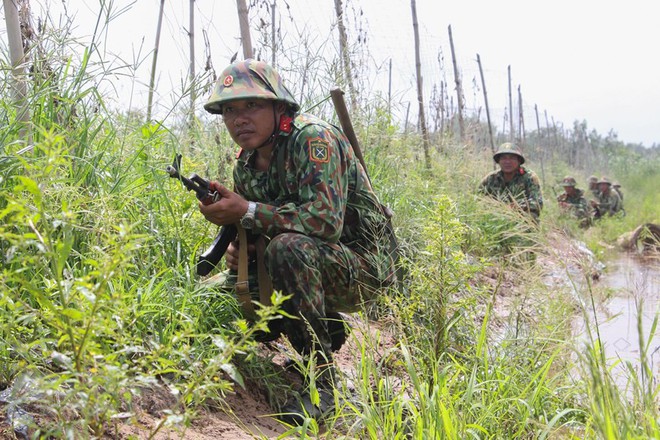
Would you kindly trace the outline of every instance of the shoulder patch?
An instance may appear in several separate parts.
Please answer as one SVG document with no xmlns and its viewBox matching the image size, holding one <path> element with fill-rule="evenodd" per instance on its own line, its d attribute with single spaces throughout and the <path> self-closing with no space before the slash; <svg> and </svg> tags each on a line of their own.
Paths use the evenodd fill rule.
<svg viewBox="0 0 660 440">
<path fill-rule="evenodd" d="M 309 152 L 311 161 L 319 163 L 328 163 L 330 159 L 330 147 L 329 142 L 319 137 L 308 139 Z"/>
</svg>

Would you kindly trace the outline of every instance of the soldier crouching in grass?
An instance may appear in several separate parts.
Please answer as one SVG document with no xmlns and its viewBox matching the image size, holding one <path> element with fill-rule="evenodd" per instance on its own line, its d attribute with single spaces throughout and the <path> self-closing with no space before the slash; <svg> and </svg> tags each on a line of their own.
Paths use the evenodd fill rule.
<svg viewBox="0 0 660 440">
<path fill-rule="evenodd" d="M 505 203 L 514 208 L 529 214 L 534 221 L 538 223 L 540 214 L 543 207 L 543 200 L 539 180 L 534 172 L 523 167 L 525 160 L 524 156 L 513 143 L 503 143 L 493 157 L 494 161 L 499 165 L 500 169 L 492 172 L 483 178 L 478 189 L 480 194 L 487 195 Z"/>
<path fill-rule="evenodd" d="M 357 159 L 350 143 L 338 128 L 313 116 L 299 113 L 300 106 L 284 84 L 278 72 L 266 63 L 249 59 L 234 63 L 224 69 L 205 108 L 208 112 L 221 115 L 228 131 L 240 148 L 234 170 L 234 191 L 214 181 L 212 186 L 222 198 L 215 203 L 198 207 L 208 221 L 218 225 L 238 224 L 252 234 L 266 239 L 265 249 L 260 253 L 257 247 L 236 240 L 228 247 L 225 257 L 230 279 L 236 279 L 242 247 L 250 253 L 250 278 L 254 280 L 255 266 L 262 262 L 273 289 L 292 297 L 284 303 L 283 309 L 289 316 L 275 321 L 294 347 L 312 367 L 302 373 L 312 373 L 320 401 L 311 398 L 309 375 L 299 398 L 290 400 L 281 410 L 281 419 L 290 424 L 300 425 L 309 417 L 320 419 L 334 410 L 333 393 L 335 374 L 332 352 L 340 347 L 346 336 L 343 332 L 333 339 L 329 318 L 339 318 L 339 312 L 353 312 L 396 279 L 392 256 L 387 252 L 388 238 L 383 231 L 387 222 L 364 169 Z"/>
<path fill-rule="evenodd" d="M 598 199 L 592 204 L 595 210 L 595 218 L 600 218 L 607 214 L 608 216 L 612 216 L 622 210 L 622 202 L 617 192 L 612 189 L 612 184 L 607 177 L 602 177 L 598 182 L 599 194 Z"/>
<path fill-rule="evenodd" d="M 594 174 L 587 179 L 588 187 L 588 189 L 590 192 L 593 199 L 597 199 L 599 194 L 598 181 L 599 179 Z"/>
<path fill-rule="evenodd" d="M 563 179 L 561 184 L 564 190 L 557 198 L 561 214 L 565 215 L 569 215 L 579 220 L 580 227 L 588 227 L 591 223 L 591 217 L 589 211 L 587 200 L 583 197 L 584 191 L 576 187 L 576 181 L 572 176 L 567 176 Z"/>
</svg>

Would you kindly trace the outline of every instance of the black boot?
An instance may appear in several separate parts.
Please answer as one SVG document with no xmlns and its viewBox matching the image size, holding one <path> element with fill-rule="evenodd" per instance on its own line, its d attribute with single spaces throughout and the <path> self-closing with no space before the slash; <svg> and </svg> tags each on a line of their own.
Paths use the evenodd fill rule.
<svg viewBox="0 0 660 440">
<path fill-rule="evenodd" d="M 328 385 L 319 383 L 317 388 L 319 400 L 318 404 L 313 404 L 309 387 L 298 396 L 291 398 L 281 409 L 278 418 L 285 423 L 294 426 L 300 426 L 304 424 L 307 418 L 309 418 L 321 421 L 325 418 L 333 415 L 335 410 L 335 405 L 332 387 Z"/>
<path fill-rule="evenodd" d="M 324 418 L 332 416 L 335 411 L 335 405 L 334 392 L 337 381 L 335 368 L 331 356 L 316 352 L 316 364 L 311 368 L 315 368 L 317 375 L 312 385 L 309 378 L 305 378 L 304 391 L 297 396 L 290 398 L 280 410 L 279 419 L 290 425 L 301 426 L 307 418 L 312 418 L 321 422 Z M 318 403 L 312 403 L 312 396 L 313 384 L 318 392 Z"/>
<path fill-rule="evenodd" d="M 328 330 L 328 333 L 331 339 L 331 351 L 334 352 L 340 349 L 346 341 L 350 330 L 350 328 L 339 312 L 326 312 L 326 322 Z"/>
</svg>

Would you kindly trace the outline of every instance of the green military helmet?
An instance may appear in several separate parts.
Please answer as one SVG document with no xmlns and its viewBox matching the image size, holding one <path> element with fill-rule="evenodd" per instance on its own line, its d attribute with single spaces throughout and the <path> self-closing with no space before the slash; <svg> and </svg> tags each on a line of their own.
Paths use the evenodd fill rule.
<svg viewBox="0 0 660 440">
<path fill-rule="evenodd" d="M 575 187 L 576 185 L 577 184 L 575 179 L 571 176 L 566 176 L 562 181 L 561 185 L 564 187 Z"/>
<path fill-rule="evenodd" d="M 293 112 L 298 111 L 300 107 L 290 91 L 286 88 L 280 75 L 273 67 L 262 61 L 249 59 L 235 62 L 225 68 L 217 81 L 212 94 L 208 101 L 204 106 L 205 110 L 213 114 L 222 114 L 222 105 L 231 101 L 245 99 L 264 99 L 285 102 Z"/>
<path fill-rule="evenodd" d="M 610 186 L 612 185 L 611 181 L 606 177 L 602 177 L 597 183 L 600 185 L 602 183 L 606 184 Z"/>
<path fill-rule="evenodd" d="M 500 145 L 497 152 L 493 156 L 493 158 L 496 163 L 499 163 L 499 157 L 504 154 L 512 154 L 518 156 L 520 160 L 520 166 L 526 161 L 523 155 L 515 144 L 507 142 Z"/>
<path fill-rule="evenodd" d="M 620 188 L 621 187 L 620 183 L 615 181 L 616 182 L 612 182 L 612 187 L 616 188 Z"/>
<path fill-rule="evenodd" d="M 589 182 L 587 183 L 597 183 L 599 178 L 594 175 L 593 175 L 589 177 L 587 181 Z"/>
</svg>

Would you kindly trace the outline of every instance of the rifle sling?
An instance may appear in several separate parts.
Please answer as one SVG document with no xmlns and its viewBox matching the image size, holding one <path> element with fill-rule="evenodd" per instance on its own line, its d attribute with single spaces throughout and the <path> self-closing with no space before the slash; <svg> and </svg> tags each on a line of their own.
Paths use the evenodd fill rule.
<svg viewBox="0 0 660 440">
<path fill-rule="evenodd" d="M 266 245 L 265 237 L 260 234 L 256 242 L 256 250 L 258 273 L 258 278 L 260 298 L 260 303 L 265 306 L 271 305 L 271 295 L 273 291 L 272 282 L 265 266 L 264 257 Z"/>
<path fill-rule="evenodd" d="M 235 288 L 236 293 L 243 312 L 246 317 L 251 318 L 255 317 L 254 307 L 250 293 L 249 275 L 248 243 L 246 231 L 241 225 L 237 226 L 239 241 L 239 256 L 238 279 Z M 260 302 L 263 305 L 271 305 L 270 297 L 273 291 L 272 282 L 266 269 L 264 261 L 264 256 L 266 244 L 265 239 L 263 235 L 259 235 L 255 243 L 256 250 L 258 277 L 258 282 Z"/>
<path fill-rule="evenodd" d="M 237 297 L 245 315 L 249 317 L 254 316 L 254 308 L 251 300 L 248 276 L 248 252 L 247 235 L 245 229 L 238 224 L 239 252 L 238 279 L 235 288 Z"/>
</svg>

